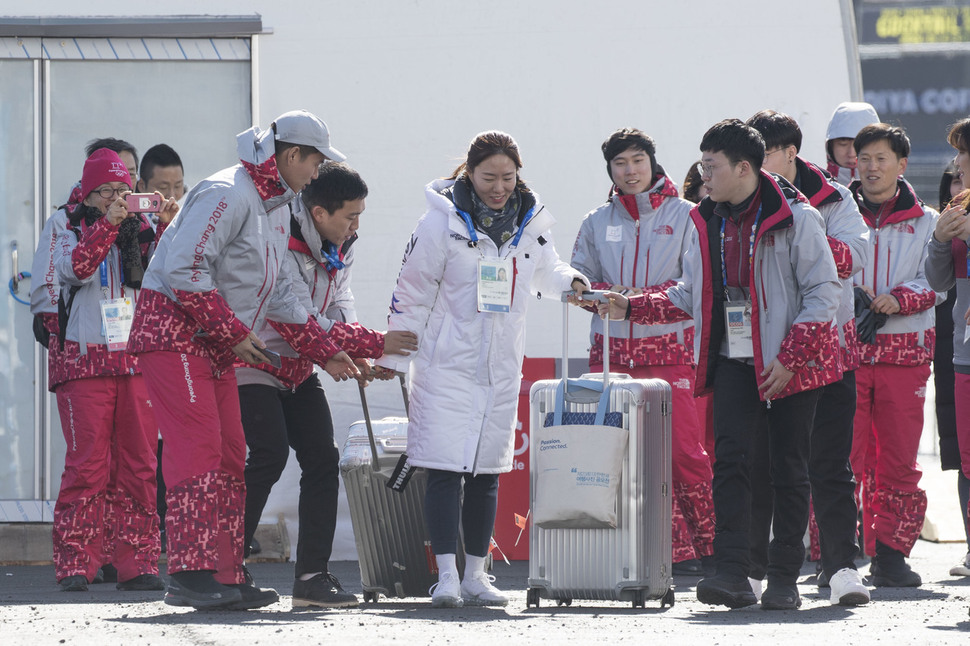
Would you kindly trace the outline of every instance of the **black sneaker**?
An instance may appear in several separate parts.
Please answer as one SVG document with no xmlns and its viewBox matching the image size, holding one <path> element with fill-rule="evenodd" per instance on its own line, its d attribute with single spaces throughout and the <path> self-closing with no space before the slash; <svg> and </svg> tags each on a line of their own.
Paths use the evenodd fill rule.
<svg viewBox="0 0 970 646">
<path fill-rule="evenodd" d="M 167 605 L 178 606 L 189 606 L 199 609 L 225 608 L 242 600 L 242 593 L 236 588 L 223 585 L 216 581 L 211 571 L 190 571 L 176 573 L 171 575 L 164 601 Z"/>
<path fill-rule="evenodd" d="M 870 570 L 872 585 L 879 587 L 919 587 L 922 583 L 920 575 L 912 570 L 902 553 L 877 541 L 876 546 L 876 554 L 873 558 Z"/>
<path fill-rule="evenodd" d="M 235 584 L 228 586 L 239 591 L 242 599 L 227 606 L 228 610 L 246 610 L 258 608 L 270 605 L 278 601 L 279 597 L 277 593 L 274 589 L 261 589 L 250 583 L 245 583 L 241 584 Z"/>
<path fill-rule="evenodd" d="M 71 592 L 88 591 L 88 581 L 84 575 L 73 575 L 63 578 L 58 582 L 62 591 Z"/>
<path fill-rule="evenodd" d="M 316 607 L 327 608 L 344 608 L 355 607 L 359 604 L 356 596 L 343 590 L 338 580 L 333 574 L 326 572 L 317 575 L 306 581 L 297 579 L 294 583 L 292 602 L 294 608 Z"/>
<path fill-rule="evenodd" d="M 158 591 L 167 589 L 164 582 L 158 575 L 150 574 L 141 574 L 131 579 L 117 583 L 116 589 L 123 591 Z"/>
<path fill-rule="evenodd" d="M 678 562 L 672 564 L 672 574 L 676 576 L 703 576 L 705 573 L 700 559 L 689 559 L 684 561 Z"/>
<path fill-rule="evenodd" d="M 769 580 L 761 598 L 761 605 L 764 610 L 793 610 L 801 607 L 801 600 L 798 592 L 797 585 L 776 583 Z"/>
<path fill-rule="evenodd" d="M 700 579 L 696 587 L 697 601 L 711 605 L 723 605 L 733 609 L 741 608 L 756 604 L 757 600 L 746 577 L 735 579 L 720 575 Z"/>
</svg>

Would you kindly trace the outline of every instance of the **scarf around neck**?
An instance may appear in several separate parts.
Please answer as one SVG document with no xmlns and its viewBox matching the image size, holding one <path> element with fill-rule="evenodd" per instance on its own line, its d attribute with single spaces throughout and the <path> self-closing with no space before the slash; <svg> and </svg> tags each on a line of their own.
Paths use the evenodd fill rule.
<svg viewBox="0 0 970 646">
<path fill-rule="evenodd" d="M 464 193 L 466 191 L 471 204 L 470 214 L 476 228 L 485 233 L 495 244 L 499 248 L 513 236 L 522 204 L 521 192 L 516 188 L 512 193 L 503 208 L 499 210 L 489 208 L 476 193 L 471 185 L 470 179 L 465 174 L 456 184 L 456 188 L 461 184 Z"/>
</svg>

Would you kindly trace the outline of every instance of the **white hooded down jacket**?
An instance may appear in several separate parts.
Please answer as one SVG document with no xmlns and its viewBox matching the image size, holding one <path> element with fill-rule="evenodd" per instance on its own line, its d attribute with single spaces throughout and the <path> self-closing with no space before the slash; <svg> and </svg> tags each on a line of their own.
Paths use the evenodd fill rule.
<svg viewBox="0 0 970 646">
<path fill-rule="evenodd" d="M 410 367 L 411 402 L 407 452 L 415 466 L 467 473 L 501 473 L 511 470 L 515 424 L 525 343 L 525 318 L 530 293 L 543 293 L 556 299 L 561 292 L 569 290 L 574 279 L 587 280 L 558 257 L 550 232 L 554 220 L 535 195 L 534 211 L 516 247 L 512 247 L 513 237 L 498 249 L 488 236 L 480 234 L 477 248 L 469 246 L 469 232 L 451 200 L 441 193 L 455 183 L 451 180 L 437 180 L 425 187 L 428 209 L 411 235 L 391 302 L 388 330 L 410 330 L 418 335 L 418 352 L 412 357 L 382 356 L 377 365 L 405 372 Z M 513 296 L 510 313 L 477 312 L 478 259 L 481 255 L 513 259 Z"/>
</svg>

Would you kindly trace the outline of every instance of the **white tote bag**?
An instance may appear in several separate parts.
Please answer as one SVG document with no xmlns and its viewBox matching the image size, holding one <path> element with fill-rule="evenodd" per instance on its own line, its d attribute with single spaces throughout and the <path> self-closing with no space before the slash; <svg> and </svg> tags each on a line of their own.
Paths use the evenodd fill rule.
<svg viewBox="0 0 970 646">
<path fill-rule="evenodd" d="M 617 520 L 616 502 L 628 440 L 628 429 L 604 424 L 609 400 L 609 387 L 605 388 L 595 415 L 588 413 L 563 413 L 564 387 L 560 382 L 552 425 L 533 430 L 536 473 L 535 498 L 532 505 L 533 523 L 542 528 L 615 528 Z M 602 387 L 602 383 L 571 381 L 584 387 Z M 623 417 L 617 412 L 609 415 L 618 423 Z"/>
</svg>

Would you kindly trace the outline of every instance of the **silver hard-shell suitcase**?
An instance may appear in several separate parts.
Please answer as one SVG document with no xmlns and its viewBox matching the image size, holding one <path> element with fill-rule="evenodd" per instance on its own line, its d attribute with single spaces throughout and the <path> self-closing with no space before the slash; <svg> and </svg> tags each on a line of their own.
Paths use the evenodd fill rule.
<svg viewBox="0 0 970 646">
<path fill-rule="evenodd" d="M 428 590 L 437 580 L 438 572 L 424 518 L 424 502 L 427 480 L 425 471 L 417 468 L 403 491 L 395 491 L 387 486 L 395 466 L 406 450 L 408 418 L 390 417 L 371 422 L 364 392 L 360 389 L 365 419 L 352 425 L 339 464 L 349 504 L 365 602 L 377 602 L 381 594 L 390 597 L 412 597 L 429 596 Z M 407 396 L 402 375 L 401 384 L 407 407 Z M 458 549 L 458 560 L 463 563 L 463 549 Z"/>
<path fill-rule="evenodd" d="M 661 607 L 674 604 L 671 564 L 671 389 L 668 383 L 659 379 L 633 379 L 625 375 L 609 375 L 608 324 L 604 336 L 605 373 L 583 375 L 583 379 L 601 379 L 612 384 L 608 411 L 621 413 L 620 425 L 629 430 L 628 443 L 616 502 L 617 522 L 615 529 L 544 529 L 532 524 L 530 538 L 527 607 L 538 606 L 540 598 L 555 599 L 558 605 L 570 605 L 573 599 L 630 601 L 634 607 L 643 607 L 646 600 L 661 599 Z M 542 380 L 533 385 L 530 395 L 531 429 L 545 425 L 554 408 L 559 380 Z M 574 413 L 594 413 L 599 402 L 600 392 L 581 389 L 567 395 L 564 410 Z M 530 501 L 535 501 L 537 474 L 535 462 L 538 451 L 530 445 Z M 566 353 L 568 335 L 564 312 L 563 339 L 563 372 L 568 364 Z"/>
</svg>

